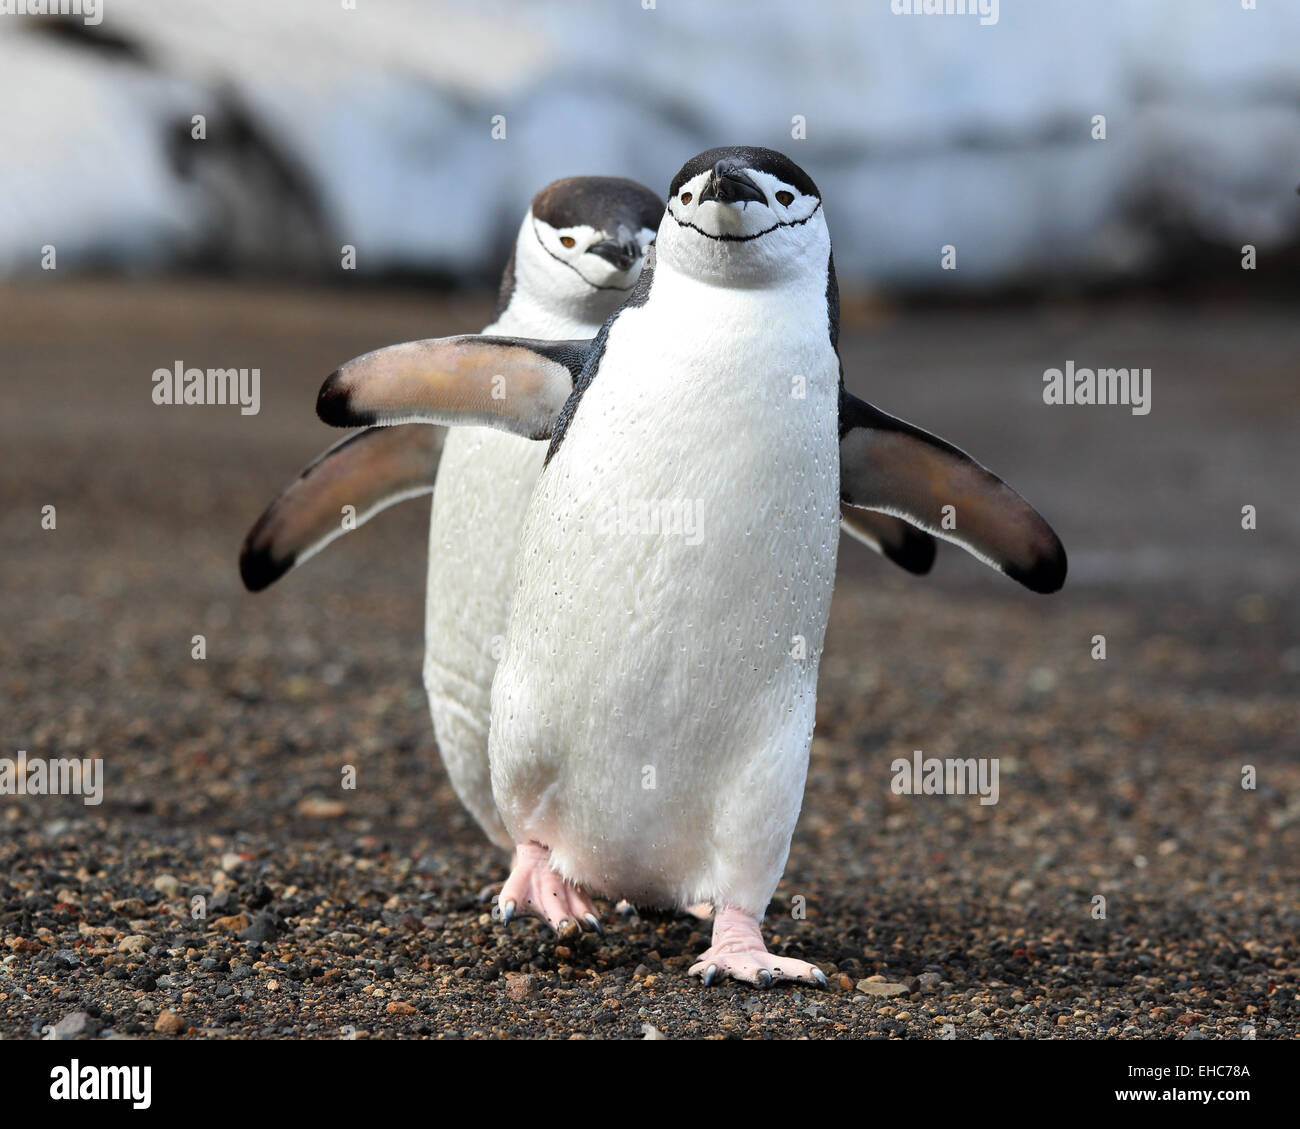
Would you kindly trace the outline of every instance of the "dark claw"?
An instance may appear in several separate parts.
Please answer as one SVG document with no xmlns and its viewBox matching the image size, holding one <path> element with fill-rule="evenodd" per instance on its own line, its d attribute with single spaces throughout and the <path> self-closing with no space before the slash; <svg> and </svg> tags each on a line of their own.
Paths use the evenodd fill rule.
<svg viewBox="0 0 1300 1129">
<path fill-rule="evenodd" d="M 814 968 L 813 973 L 815 979 L 819 986 L 824 987 L 828 987 L 828 980 L 824 973 L 819 969 Z"/>
<path fill-rule="evenodd" d="M 516 906 L 515 901 L 511 900 L 499 906 L 501 922 L 508 926 L 515 912 Z"/>
<path fill-rule="evenodd" d="M 758 982 L 761 987 L 765 989 L 770 988 L 772 981 L 772 975 L 767 969 L 761 969 L 758 974 Z"/>
<path fill-rule="evenodd" d="M 706 969 L 703 975 L 702 980 L 705 987 L 710 987 L 716 976 L 718 970 L 716 964 L 710 964 Z"/>
<path fill-rule="evenodd" d="M 578 922 L 569 918 L 563 918 L 556 929 L 556 938 L 564 941 L 575 940 L 582 935 L 582 928 Z"/>
<path fill-rule="evenodd" d="M 584 918 L 590 925 L 593 930 L 601 937 L 605 937 L 605 932 L 602 925 L 593 913 L 587 913 Z"/>
</svg>

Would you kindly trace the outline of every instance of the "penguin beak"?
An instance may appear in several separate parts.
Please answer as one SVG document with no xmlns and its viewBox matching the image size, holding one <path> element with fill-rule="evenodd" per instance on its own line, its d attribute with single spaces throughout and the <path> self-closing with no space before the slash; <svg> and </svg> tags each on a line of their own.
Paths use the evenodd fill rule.
<svg viewBox="0 0 1300 1129">
<path fill-rule="evenodd" d="M 766 203 L 766 197 L 755 181 L 739 166 L 728 160 L 721 160 L 715 165 L 711 176 L 700 194 L 701 202 L 711 200 L 724 204 L 733 204 L 749 201 Z"/>
<path fill-rule="evenodd" d="M 630 270 L 641 256 L 641 247 L 627 227 L 620 225 L 617 237 L 604 239 L 588 248 L 588 252 L 597 255 L 621 271 Z"/>
</svg>

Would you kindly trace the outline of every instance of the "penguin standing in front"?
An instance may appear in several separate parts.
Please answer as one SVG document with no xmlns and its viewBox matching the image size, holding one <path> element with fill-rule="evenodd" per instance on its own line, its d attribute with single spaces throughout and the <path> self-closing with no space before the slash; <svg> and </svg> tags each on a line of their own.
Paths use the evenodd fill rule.
<svg viewBox="0 0 1300 1129">
<path fill-rule="evenodd" d="M 509 851 L 514 847 L 493 801 L 488 758 L 491 683 L 507 630 L 517 545 L 526 507 L 542 466 L 547 444 L 494 430 L 406 425 L 368 428 L 331 447 L 300 473 L 260 516 L 245 539 L 239 563 L 245 586 L 260 591 L 342 535 L 344 506 L 356 514 L 354 529 L 395 502 L 432 493 L 426 600 L 426 638 L 423 675 L 439 749 L 456 794 L 490 839 Z M 521 225 L 501 285 L 497 314 L 484 334 L 588 340 L 631 291 L 663 211 L 663 200 L 640 183 L 620 178 L 581 176 L 555 181 L 536 194 Z M 926 572 L 934 556 L 933 540 L 897 519 L 860 510 L 860 517 L 845 520 L 845 529 L 912 572 Z"/>
<path fill-rule="evenodd" d="M 787 157 L 762 148 L 723 148 L 695 156 L 674 178 L 665 215 L 634 292 L 590 343 L 459 337 L 395 346 L 351 361 L 325 381 L 317 412 L 327 424 L 354 426 L 401 419 L 490 425 L 551 442 L 523 524 L 506 650 L 494 681 L 489 749 L 493 794 L 517 854 L 498 904 L 502 919 L 529 908 L 557 926 L 594 918 L 593 893 L 675 908 L 710 900 L 715 907 L 712 943 L 689 970 L 707 983 L 724 976 L 764 986 L 781 979 L 825 983 L 816 966 L 768 952 L 759 925 L 782 873 L 801 802 L 814 723 L 817 676 L 833 583 L 841 503 L 894 515 L 970 551 L 1034 591 L 1052 592 L 1063 584 L 1067 564 L 1061 542 L 1040 515 L 992 473 L 946 442 L 884 413 L 846 392 L 838 354 L 838 292 L 822 198 L 811 178 Z M 670 516 L 694 512 L 692 536 Z M 495 400 L 490 393 L 503 376 L 509 392 Z"/>
</svg>

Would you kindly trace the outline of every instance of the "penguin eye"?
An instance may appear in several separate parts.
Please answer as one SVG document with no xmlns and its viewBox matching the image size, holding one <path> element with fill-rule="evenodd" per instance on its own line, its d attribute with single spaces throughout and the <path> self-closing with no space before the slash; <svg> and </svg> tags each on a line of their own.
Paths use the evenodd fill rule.
<svg viewBox="0 0 1300 1129">
<path fill-rule="evenodd" d="M 775 193 L 775 199 L 782 205 L 787 207 L 794 201 L 794 194 L 785 190 L 781 190 Z"/>
<path fill-rule="evenodd" d="M 688 192 L 683 192 L 680 197 L 680 200 L 683 205 L 690 204 L 692 197 L 692 193 Z"/>
<path fill-rule="evenodd" d="M 566 248 L 572 248 L 575 244 L 574 238 L 569 236 L 562 236 L 560 239 L 561 244 Z"/>
</svg>

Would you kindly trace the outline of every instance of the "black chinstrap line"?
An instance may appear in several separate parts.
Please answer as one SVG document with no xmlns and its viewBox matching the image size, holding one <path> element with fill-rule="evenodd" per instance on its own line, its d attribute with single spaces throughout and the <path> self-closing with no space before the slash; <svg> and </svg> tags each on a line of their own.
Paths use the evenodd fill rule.
<svg viewBox="0 0 1300 1129">
<path fill-rule="evenodd" d="M 537 221 L 534 217 L 534 235 L 543 251 L 559 263 L 574 272 L 588 286 L 594 290 L 612 290 L 625 293 L 629 292 L 635 287 L 635 283 L 625 287 L 610 285 L 599 285 L 591 282 L 572 264 L 567 262 L 554 253 L 546 246 L 537 229 Z"/>
<path fill-rule="evenodd" d="M 775 223 L 772 227 L 750 235 L 712 235 L 690 222 L 681 220 L 675 216 L 671 207 L 667 208 L 667 214 L 682 227 L 688 228 L 695 231 L 705 237 L 716 241 L 735 242 L 745 242 L 754 240 L 781 228 L 800 226 L 810 221 L 820 209 L 822 203 L 819 198 L 817 205 L 809 215 L 801 220 Z"/>
</svg>

